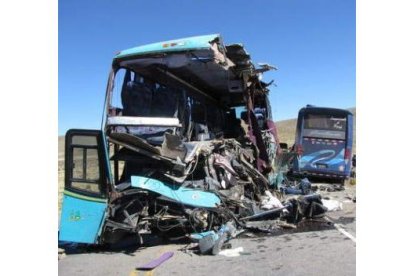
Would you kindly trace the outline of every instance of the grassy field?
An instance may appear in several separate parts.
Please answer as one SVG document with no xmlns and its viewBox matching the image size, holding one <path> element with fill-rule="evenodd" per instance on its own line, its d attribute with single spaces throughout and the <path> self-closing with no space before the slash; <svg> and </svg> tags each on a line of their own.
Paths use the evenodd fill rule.
<svg viewBox="0 0 414 276">
<path fill-rule="evenodd" d="M 293 145 L 295 137 L 296 119 L 288 119 L 290 120 L 277 121 L 276 123 L 280 140 L 280 142 L 284 142 L 288 144 L 289 147 Z M 60 212 L 63 195 L 62 195 L 64 184 L 64 149 L 65 141 L 63 136 L 59 136 L 58 139 L 58 193 L 59 203 L 58 207 Z M 356 153 L 356 133 L 355 128 L 356 110 L 357 109 L 353 108 L 348 109 L 354 114 L 354 139 L 353 152 Z"/>
<path fill-rule="evenodd" d="M 294 143 L 297 119 L 289 119 L 289 120 L 277 121 L 276 124 L 278 132 L 278 136 L 281 143 L 287 143 L 290 148 Z"/>
</svg>

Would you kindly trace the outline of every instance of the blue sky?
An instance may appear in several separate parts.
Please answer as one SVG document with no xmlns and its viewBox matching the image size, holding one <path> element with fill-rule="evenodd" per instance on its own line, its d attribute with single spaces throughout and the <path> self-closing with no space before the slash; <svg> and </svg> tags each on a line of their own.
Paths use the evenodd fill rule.
<svg viewBox="0 0 414 276">
<path fill-rule="evenodd" d="M 275 80 L 276 87 L 271 87 L 270 98 L 275 121 L 296 117 L 299 109 L 307 104 L 342 108 L 355 107 L 355 0 L 264 0 L 258 1 L 244 0 L 210 1 L 201 0 L 165 1 L 157 0 L 146 1 L 130 0 L 60 0 L 58 17 L 59 23 L 59 67 L 58 84 L 59 88 L 58 109 L 59 135 L 63 135 L 69 128 L 100 128 L 107 79 L 114 54 L 121 50 L 148 43 L 197 35 L 221 33 L 226 44 L 242 42 L 255 62 L 266 62 L 276 66 L 280 69 L 265 74 L 265 81 Z"/>
</svg>

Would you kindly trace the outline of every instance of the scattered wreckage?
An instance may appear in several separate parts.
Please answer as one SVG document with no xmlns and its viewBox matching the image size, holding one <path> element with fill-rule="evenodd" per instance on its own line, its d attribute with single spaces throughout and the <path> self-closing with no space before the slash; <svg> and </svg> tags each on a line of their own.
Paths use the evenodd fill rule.
<svg viewBox="0 0 414 276">
<path fill-rule="evenodd" d="M 262 81 L 263 73 L 276 68 L 267 64 L 254 65 L 242 44 L 224 45 L 220 35 L 208 35 L 145 45 L 119 52 L 113 60 L 107 88 L 102 130 L 69 130 L 66 135 L 65 156 L 65 187 L 59 234 L 59 241 L 92 244 L 112 243 L 131 233 L 140 238 L 142 233 L 151 233 L 170 238 L 184 237 L 197 242 L 201 253 L 217 254 L 228 240 L 244 231 L 257 231 L 272 232 L 275 228 L 292 227 L 302 219 L 320 217 L 327 209 L 322 203 L 320 195 L 313 193 L 308 180 L 290 181 L 286 177 L 287 168 L 295 153 L 284 150 L 280 147 L 268 97 L 270 84 Z"/>
</svg>

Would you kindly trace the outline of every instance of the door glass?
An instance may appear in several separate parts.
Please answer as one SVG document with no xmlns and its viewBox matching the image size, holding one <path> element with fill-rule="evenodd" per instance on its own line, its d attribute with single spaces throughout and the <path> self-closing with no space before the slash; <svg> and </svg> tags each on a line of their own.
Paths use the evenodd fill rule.
<svg viewBox="0 0 414 276">
<path fill-rule="evenodd" d="M 100 192 L 98 184 L 89 183 L 81 182 L 72 182 L 72 187 L 78 189 L 78 190 L 82 190 L 91 193 L 98 193 Z"/>
<path fill-rule="evenodd" d="M 74 135 L 71 140 L 72 144 L 72 164 L 69 182 L 69 187 L 89 194 L 100 194 L 101 175 L 98 148 L 98 143 L 97 136 Z"/>
<path fill-rule="evenodd" d="M 83 149 L 81 148 L 74 148 L 73 151 L 73 172 L 72 177 L 76 179 L 82 179 L 83 177 Z"/>
<path fill-rule="evenodd" d="M 72 145 L 78 145 L 93 146 L 97 146 L 97 137 L 93 136 L 75 135 L 72 138 Z"/>
<path fill-rule="evenodd" d="M 87 164 L 86 177 L 88 180 L 97 181 L 99 180 L 100 175 L 99 168 L 99 164 L 98 153 L 97 149 L 87 149 Z"/>
</svg>

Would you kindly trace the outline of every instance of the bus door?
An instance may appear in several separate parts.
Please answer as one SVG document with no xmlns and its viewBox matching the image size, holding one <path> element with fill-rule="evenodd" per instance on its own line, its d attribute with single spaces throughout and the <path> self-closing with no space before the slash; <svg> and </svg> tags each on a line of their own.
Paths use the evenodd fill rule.
<svg viewBox="0 0 414 276">
<path fill-rule="evenodd" d="M 80 130 L 72 129 L 67 132 L 65 139 L 65 185 L 61 215 L 59 234 L 59 241 L 93 244 L 98 242 L 100 234 L 106 213 L 107 205 L 106 180 L 105 158 L 102 131 L 98 130 Z"/>
</svg>

